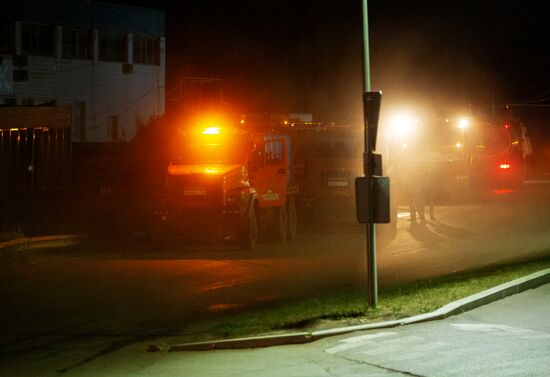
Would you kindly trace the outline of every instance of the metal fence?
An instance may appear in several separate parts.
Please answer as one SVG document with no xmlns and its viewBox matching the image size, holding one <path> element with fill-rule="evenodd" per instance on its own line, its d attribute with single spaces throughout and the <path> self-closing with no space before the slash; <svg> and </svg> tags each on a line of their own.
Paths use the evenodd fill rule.
<svg viewBox="0 0 550 377">
<path fill-rule="evenodd" d="M 31 232 L 39 222 L 54 223 L 54 212 L 51 207 L 59 208 L 57 201 L 62 201 L 70 186 L 71 168 L 71 118 L 70 108 L 50 108 L 16 107 L 14 108 L 0 108 L 0 195 L 1 201 L 0 230 L 7 231 Z"/>
</svg>

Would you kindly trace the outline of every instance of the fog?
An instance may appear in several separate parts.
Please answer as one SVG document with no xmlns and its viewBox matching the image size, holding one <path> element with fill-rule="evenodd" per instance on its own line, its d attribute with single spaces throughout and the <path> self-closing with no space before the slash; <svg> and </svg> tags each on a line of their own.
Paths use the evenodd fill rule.
<svg viewBox="0 0 550 377">
<path fill-rule="evenodd" d="M 32 152 L 37 139 L 31 128 L 1 128 L 1 225 L 2 326 L 7 354 L 1 358 L 14 371 L 30 359 L 38 371 L 54 365 L 57 372 L 90 365 L 105 355 L 147 339 L 196 340 L 232 316 L 262 308 L 276 308 L 326 292 L 338 297 L 366 287 L 366 226 L 357 222 L 355 178 L 363 175 L 363 73 L 360 4 L 312 1 L 265 4 L 261 2 L 167 2 L 167 94 L 179 85 L 181 76 L 216 79 L 183 98 L 168 98 L 167 113 L 141 125 L 134 140 L 118 143 L 70 143 L 70 138 L 54 137 L 47 125 L 40 124 L 42 160 L 36 164 L 15 154 Z M 550 258 L 550 113 L 547 107 L 527 107 L 547 95 L 547 58 L 537 54 L 542 46 L 537 38 L 524 45 L 538 59 L 532 64 L 520 38 L 507 29 L 514 17 L 508 12 L 496 23 L 489 5 L 427 5 L 415 10 L 415 2 L 371 1 L 370 30 L 371 89 L 383 92 L 376 152 L 382 155 L 383 175 L 390 177 L 389 200 L 390 224 L 376 224 L 377 264 L 380 290 L 457 273 Z M 64 158 L 65 173 L 69 184 L 58 190 L 22 193 L 16 185 L 30 183 L 35 171 L 56 158 Z M 198 110 L 228 108 L 238 115 L 230 125 L 190 123 L 185 110 L 192 105 Z M 200 135 L 202 143 L 182 142 L 182 131 Z M 42 248 L 42 242 L 70 240 L 71 246 Z M 290 113 L 311 114 L 314 122 L 301 122 L 290 117 Z M 271 117 L 254 130 L 252 118 L 271 113 Z M 224 134 L 228 130 L 239 137 L 239 148 Z M 217 160 L 213 150 L 230 154 L 231 159 Z M 192 151 L 193 159 L 175 158 Z M 531 31 L 545 29 L 537 22 Z"/>
</svg>

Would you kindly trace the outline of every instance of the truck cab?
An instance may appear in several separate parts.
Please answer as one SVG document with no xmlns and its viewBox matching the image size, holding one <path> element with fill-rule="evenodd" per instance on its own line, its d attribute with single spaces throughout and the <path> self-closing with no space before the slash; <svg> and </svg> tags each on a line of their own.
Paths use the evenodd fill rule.
<svg viewBox="0 0 550 377">
<path fill-rule="evenodd" d="M 253 250 L 258 239 L 274 239 L 281 242 L 294 238 L 296 233 L 296 215 L 291 187 L 291 148 L 290 139 L 286 136 L 273 133 L 258 132 L 242 127 L 226 127 L 209 126 L 179 132 L 174 148 L 174 157 L 167 168 L 166 187 L 167 220 L 171 229 L 177 233 L 194 235 L 203 233 L 210 238 L 238 241 L 242 249 Z"/>
</svg>

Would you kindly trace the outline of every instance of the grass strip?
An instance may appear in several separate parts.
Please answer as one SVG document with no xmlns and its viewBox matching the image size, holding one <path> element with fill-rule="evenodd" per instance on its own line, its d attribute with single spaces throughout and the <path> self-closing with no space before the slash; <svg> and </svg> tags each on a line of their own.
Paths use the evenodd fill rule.
<svg viewBox="0 0 550 377">
<path fill-rule="evenodd" d="M 302 331 L 318 329 L 322 322 L 340 320 L 343 325 L 355 323 L 365 323 L 396 319 L 429 312 L 441 307 L 446 304 L 507 282 L 550 267 L 550 258 L 541 259 L 505 265 L 495 265 L 476 270 L 467 271 L 407 284 L 391 286 L 380 290 L 378 307 L 373 310 L 366 305 L 366 291 L 356 288 L 321 293 L 309 298 L 290 302 L 283 302 L 273 306 L 237 314 L 210 329 L 207 337 L 224 338 L 232 338 L 272 333 L 292 329 Z"/>
</svg>

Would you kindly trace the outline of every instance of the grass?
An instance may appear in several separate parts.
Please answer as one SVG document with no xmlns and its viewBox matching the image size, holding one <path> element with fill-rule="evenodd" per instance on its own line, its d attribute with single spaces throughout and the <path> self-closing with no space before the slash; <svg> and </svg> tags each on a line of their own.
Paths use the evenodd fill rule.
<svg viewBox="0 0 550 377">
<path fill-rule="evenodd" d="M 334 325 L 334 321 L 339 321 L 340 325 L 355 323 L 364 323 L 401 318 L 432 311 L 448 303 L 544 269 L 550 268 L 550 257 L 526 262 L 504 265 L 496 265 L 477 270 L 467 271 L 414 283 L 393 286 L 380 290 L 377 309 L 368 308 L 366 302 L 366 292 L 357 288 L 328 292 L 305 299 L 292 302 L 282 302 L 270 307 L 237 314 L 210 329 L 206 337 L 223 338 L 232 338 L 279 332 L 283 330 L 307 331 L 319 328 L 328 323 Z"/>
</svg>

